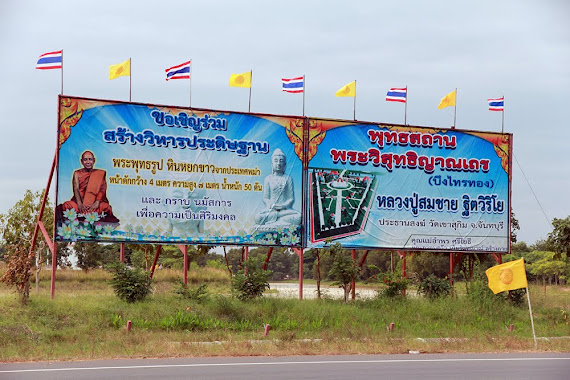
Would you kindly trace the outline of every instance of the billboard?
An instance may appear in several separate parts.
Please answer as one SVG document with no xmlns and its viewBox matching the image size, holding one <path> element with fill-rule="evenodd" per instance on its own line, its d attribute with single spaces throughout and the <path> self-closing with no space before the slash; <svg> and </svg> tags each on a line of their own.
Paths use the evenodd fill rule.
<svg viewBox="0 0 570 380">
<path fill-rule="evenodd" d="M 60 96 L 56 201 L 56 240 L 228 245 L 257 245 L 318 248 L 337 241 L 347 248 L 420 250 L 470 252 L 508 252 L 510 236 L 510 202 L 512 134 L 497 133 L 232 112 Z"/>
<path fill-rule="evenodd" d="M 306 247 L 313 248 L 323 247 L 327 242 L 339 241 L 345 248 L 372 248 L 418 250 L 491 252 L 508 252 L 510 236 L 510 158 L 513 135 L 497 133 L 351 122 L 311 118 L 309 125 L 308 197 Z"/>
<path fill-rule="evenodd" d="M 56 204 L 56 241 L 91 241 L 261 245 L 302 246 L 302 183 L 301 141 L 293 131 L 303 127 L 303 119 L 298 118 L 203 110 L 60 96 Z"/>
</svg>

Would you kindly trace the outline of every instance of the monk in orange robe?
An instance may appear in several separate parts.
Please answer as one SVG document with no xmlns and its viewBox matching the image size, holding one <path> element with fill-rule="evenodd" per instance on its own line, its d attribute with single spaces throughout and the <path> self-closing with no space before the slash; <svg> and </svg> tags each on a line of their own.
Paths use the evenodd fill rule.
<svg viewBox="0 0 570 380">
<path fill-rule="evenodd" d="M 83 214 L 91 212 L 104 213 L 106 216 L 100 219 L 101 222 L 119 223 L 119 220 L 112 214 L 112 209 L 106 196 L 107 185 L 106 180 L 106 171 L 99 169 L 94 169 L 95 159 L 93 153 L 89 151 L 85 151 L 81 157 L 81 161 L 83 168 L 75 171 L 72 178 L 73 188 L 73 196 L 71 200 L 63 203 L 63 210 L 75 209 L 79 213 Z"/>
</svg>

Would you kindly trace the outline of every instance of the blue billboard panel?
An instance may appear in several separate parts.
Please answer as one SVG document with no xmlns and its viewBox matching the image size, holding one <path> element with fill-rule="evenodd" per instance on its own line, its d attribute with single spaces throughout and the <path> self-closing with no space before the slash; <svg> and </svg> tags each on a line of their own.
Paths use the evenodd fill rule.
<svg viewBox="0 0 570 380">
<path fill-rule="evenodd" d="M 56 207 L 56 241 L 98 241 L 301 246 L 302 202 L 302 166 L 299 144 L 290 133 L 291 127 L 303 124 L 303 119 L 108 101 L 61 96 L 60 100 L 58 165 Z"/>
<path fill-rule="evenodd" d="M 328 242 L 337 241 L 347 248 L 370 248 L 449 251 L 508 252 L 510 236 L 510 158 L 512 135 L 495 133 L 359 123 L 311 119 L 309 128 L 308 199 L 306 247 L 324 247 Z"/>
</svg>

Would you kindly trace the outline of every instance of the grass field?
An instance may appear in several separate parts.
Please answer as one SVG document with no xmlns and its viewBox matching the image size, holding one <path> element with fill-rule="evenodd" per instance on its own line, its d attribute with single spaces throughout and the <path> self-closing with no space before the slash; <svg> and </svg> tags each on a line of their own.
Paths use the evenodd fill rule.
<svg viewBox="0 0 570 380">
<path fill-rule="evenodd" d="M 464 283 L 456 285 L 458 297 L 432 301 L 419 297 L 404 299 L 377 298 L 346 303 L 335 299 L 303 300 L 268 297 L 246 302 L 239 301 L 229 295 L 230 282 L 226 272 L 208 268 L 188 272 L 191 286 L 207 282 L 210 297 L 201 303 L 182 298 L 173 292 L 181 272 L 168 270 L 157 271 L 153 282 L 154 294 L 143 302 L 129 304 L 117 298 L 108 284 L 109 274 L 99 269 L 86 273 L 79 271 L 58 271 L 55 298 L 50 300 L 50 274 L 42 271 L 39 291 L 32 284 L 31 301 L 26 307 L 21 305 L 12 289 L 0 283 L 0 361 L 59 360 L 135 357 L 219 356 L 393 353 L 405 353 L 411 350 L 423 352 L 477 352 L 530 351 L 534 349 L 528 306 L 516 307 L 499 297 L 484 297 L 480 299 L 466 296 Z M 531 286 L 530 290 L 536 335 L 550 339 L 538 339 L 538 351 L 570 351 L 570 287 L 555 286 L 549 287 Z M 272 326 L 268 336 L 264 336 L 264 323 Z M 132 320 L 132 331 L 126 332 L 125 325 Z M 394 331 L 387 331 L 390 323 L 395 323 Z M 516 328 L 511 332 L 506 328 L 511 324 Z"/>
</svg>

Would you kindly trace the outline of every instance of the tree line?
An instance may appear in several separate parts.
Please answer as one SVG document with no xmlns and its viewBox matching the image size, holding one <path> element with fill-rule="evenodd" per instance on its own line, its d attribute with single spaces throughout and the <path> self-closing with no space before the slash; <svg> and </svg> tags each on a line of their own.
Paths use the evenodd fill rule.
<svg viewBox="0 0 570 380">
<path fill-rule="evenodd" d="M 40 269 L 50 264 L 51 254 L 47 244 L 41 233 L 38 237 L 35 251 L 29 254 L 33 232 L 39 211 L 43 193 L 29 191 L 5 214 L 0 214 L 0 263 L 4 266 L 2 279 L 5 283 L 20 286 L 23 291 L 29 290 L 29 280 L 35 270 L 37 279 Z M 518 222 L 512 213 L 512 254 L 503 256 L 503 262 L 524 257 L 527 264 L 527 273 L 529 280 L 547 284 L 565 284 L 570 274 L 570 217 L 552 220 L 553 230 L 546 239 L 528 245 L 524 242 L 516 242 L 516 231 L 519 227 Z M 85 270 L 102 267 L 117 261 L 119 257 L 120 244 L 76 242 L 72 244 L 57 242 L 57 265 L 62 268 L 71 266 L 74 260 L 77 268 Z M 374 250 L 368 252 L 356 250 L 356 263 L 360 264 L 365 253 L 366 260 L 356 273 L 356 281 L 376 281 L 381 273 L 401 273 L 402 259 L 396 251 Z M 212 246 L 189 246 L 189 262 L 196 266 L 210 266 L 225 267 L 229 273 L 236 273 L 243 263 L 243 247 L 226 247 L 223 256 L 214 251 Z M 449 253 L 420 253 L 407 255 L 407 272 L 413 279 L 422 280 L 432 274 L 444 279 L 449 273 Z M 272 272 L 269 280 L 277 281 L 299 278 L 299 258 L 292 250 L 281 247 L 274 247 L 267 268 Z M 330 254 L 331 249 L 308 249 L 303 256 L 304 279 L 329 280 L 334 266 L 334 255 Z M 126 264 L 149 271 L 157 248 L 155 244 L 126 244 L 125 254 Z M 176 246 L 164 245 L 158 263 L 159 268 L 183 269 L 183 255 Z M 489 254 L 465 254 L 456 272 L 455 280 L 468 277 L 469 258 L 485 267 L 489 267 L 496 264 Z M 43 217 L 43 222 L 49 233 L 53 225 L 53 210 L 48 201 Z M 249 250 L 249 258 L 267 258 L 269 247 L 257 247 Z M 14 273 L 17 266 L 23 267 L 24 273 Z M 343 250 L 344 254 L 351 257 L 351 250 Z"/>
</svg>

